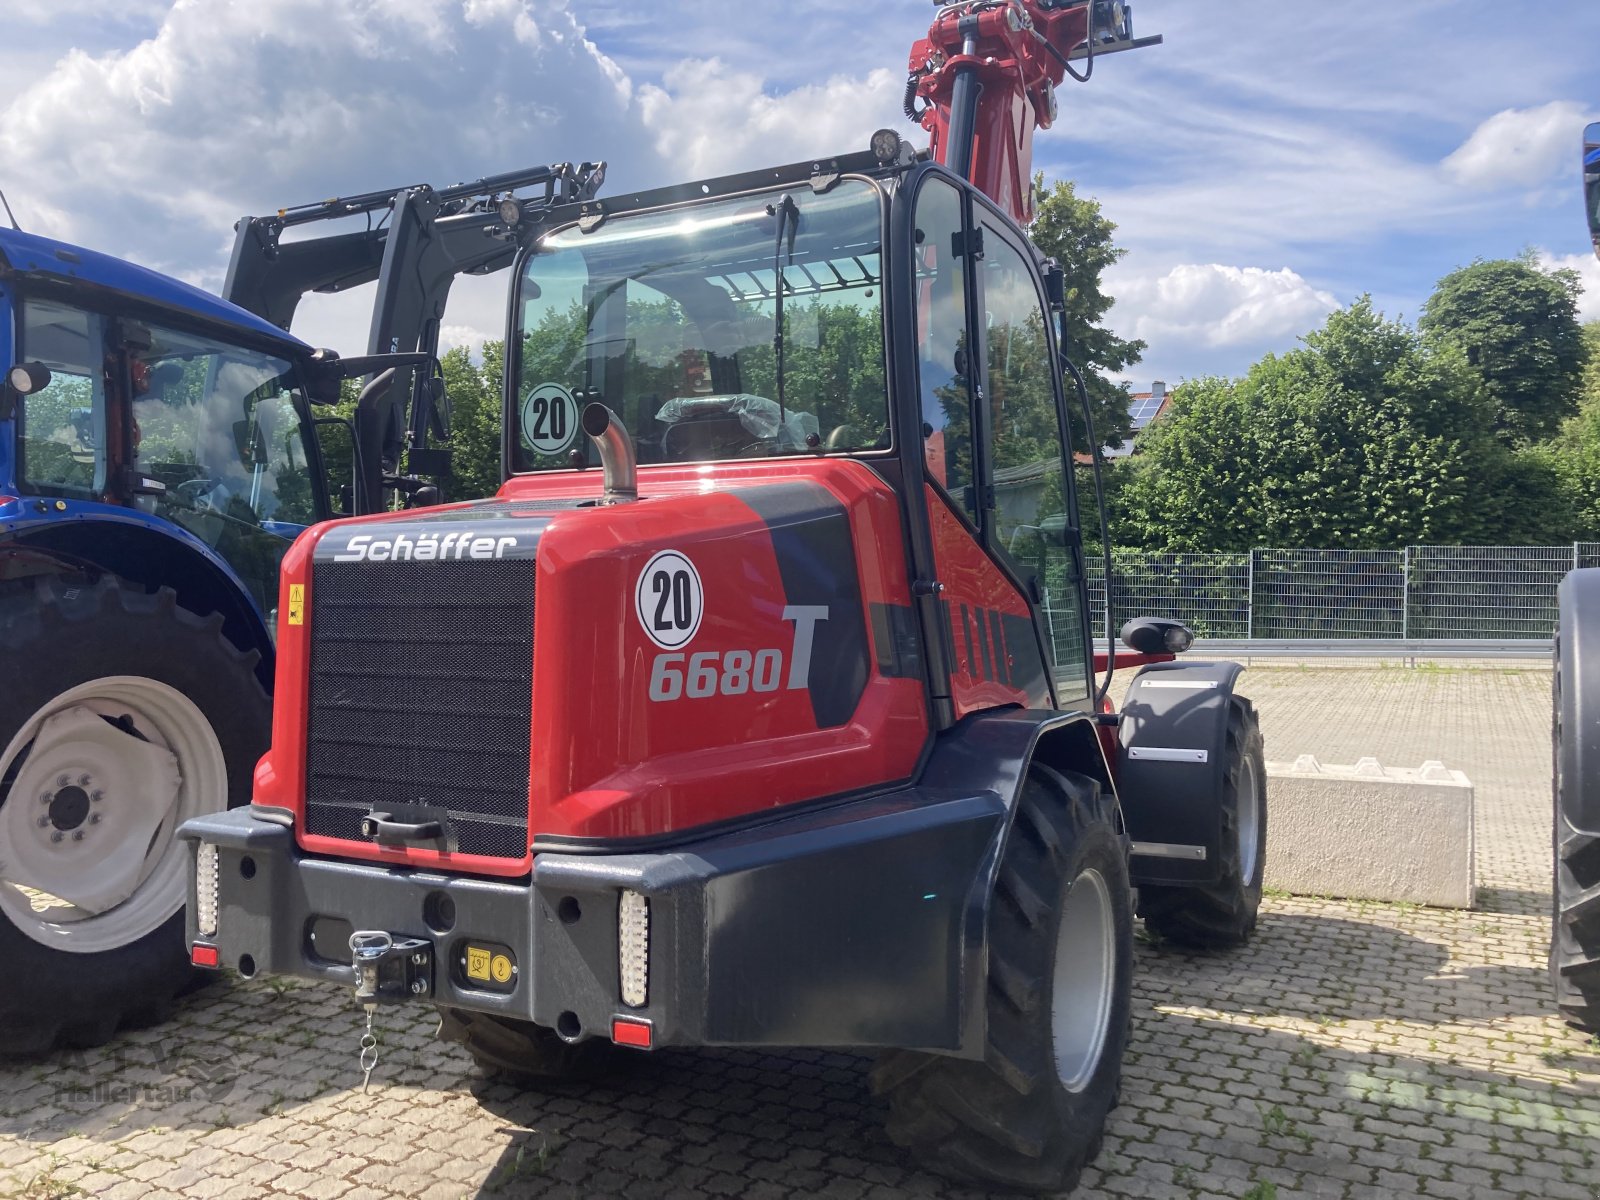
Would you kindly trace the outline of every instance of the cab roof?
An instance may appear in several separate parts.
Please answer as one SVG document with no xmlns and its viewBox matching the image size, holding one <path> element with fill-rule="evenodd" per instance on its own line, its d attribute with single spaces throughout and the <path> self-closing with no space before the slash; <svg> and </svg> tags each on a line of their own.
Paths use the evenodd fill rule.
<svg viewBox="0 0 1600 1200">
<path fill-rule="evenodd" d="M 309 350 L 307 344 L 268 321 L 213 294 L 131 262 L 49 238 L 0 227 L 0 274 L 7 269 L 24 277 L 55 280 L 108 289 L 169 310 L 236 327 L 255 335 Z"/>
</svg>

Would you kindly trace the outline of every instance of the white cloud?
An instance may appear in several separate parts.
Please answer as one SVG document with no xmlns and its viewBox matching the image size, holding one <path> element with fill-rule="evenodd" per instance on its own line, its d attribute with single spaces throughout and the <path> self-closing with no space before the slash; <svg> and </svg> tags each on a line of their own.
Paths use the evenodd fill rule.
<svg viewBox="0 0 1600 1200">
<path fill-rule="evenodd" d="M 1272 348 L 1306 333 L 1339 304 L 1331 293 L 1315 288 L 1291 268 L 1273 269 L 1212 264 L 1180 264 L 1161 274 L 1141 275 L 1120 266 L 1106 272 L 1107 290 L 1117 298 L 1109 319 L 1123 336 L 1134 336 L 1149 341 L 1153 354 L 1170 361 L 1185 348 L 1212 349 L 1223 347 Z"/>
<path fill-rule="evenodd" d="M 1503 110 L 1481 122 L 1461 146 L 1443 160 L 1443 169 L 1458 185 L 1486 189 L 1537 186 L 1549 182 L 1555 175 L 1572 175 L 1578 168 L 1582 129 L 1592 115 L 1578 102 L 1562 100 L 1532 108 Z"/>
<path fill-rule="evenodd" d="M 35 228 L 174 272 L 201 269 L 217 287 L 237 216 L 316 198 L 424 180 L 441 185 L 539 162 L 608 157 L 653 183 L 657 162 L 614 64 L 589 43 L 560 0 L 176 0 L 154 35 L 126 49 L 95 55 L 73 50 L 0 113 L 0 162 L 29 162 L 26 187 L 12 187 L 28 210 L 41 215 Z"/>
<path fill-rule="evenodd" d="M 1579 299 L 1578 312 L 1580 321 L 1600 320 L 1600 260 L 1593 254 L 1555 255 L 1543 248 L 1536 251 L 1537 264 L 1544 270 L 1568 269 L 1577 272 L 1585 288 Z"/>
<path fill-rule="evenodd" d="M 883 68 L 860 77 L 838 76 L 776 95 L 767 94 L 760 74 L 730 68 L 718 58 L 705 60 L 685 60 L 664 72 L 663 86 L 645 85 L 637 92 L 645 126 L 654 134 L 659 152 L 673 164 L 675 176 L 684 180 L 745 170 L 865 147 L 876 128 L 907 126 L 900 108 L 904 77 Z"/>
</svg>

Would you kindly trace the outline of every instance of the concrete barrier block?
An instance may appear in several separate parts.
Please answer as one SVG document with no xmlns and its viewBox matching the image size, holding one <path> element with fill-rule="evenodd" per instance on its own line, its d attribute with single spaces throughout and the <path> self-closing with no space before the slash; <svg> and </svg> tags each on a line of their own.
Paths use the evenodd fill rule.
<svg viewBox="0 0 1600 1200">
<path fill-rule="evenodd" d="M 1324 765 L 1311 755 L 1301 755 L 1291 763 L 1268 762 L 1268 844 L 1264 883 L 1269 888 L 1300 894 L 1419 903 L 1436 907 L 1472 908 L 1474 893 L 1474 810 L 1472 785 L 1465 775 L 1431 759 L 1418 768 L 1385 767 L 1374 758 L 1363 758 L 1353 765 Z"/>
</svg>

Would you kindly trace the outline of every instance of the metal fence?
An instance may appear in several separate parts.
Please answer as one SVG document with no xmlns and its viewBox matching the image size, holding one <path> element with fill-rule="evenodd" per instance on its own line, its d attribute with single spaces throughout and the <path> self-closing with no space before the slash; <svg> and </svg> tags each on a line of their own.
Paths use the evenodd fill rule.
<svg viewBox="0 0 1600 1200">
<path fill-rule="evenodd" d="M 1174 554 L 1123 550 L 1114 553 L 1112 587 L 1113 619 L 1117 624 L 1134 615 L 1164 616 L 1186 621 L 1199 638 L 1231 642 L 1344 641 L 1518 643 L 1550 637 L 1556 618 L 1556 587 L 1565 574 L 1576 567 L 1600 566 L 1600 542 L 1557 546 L 1481 547 L 1414 546 L 1392 551 L 1290 549 Z M 1104 563 L 1090 559 L 1089 594 L 1098 637 L 1103 637 Z"/>
</svg>

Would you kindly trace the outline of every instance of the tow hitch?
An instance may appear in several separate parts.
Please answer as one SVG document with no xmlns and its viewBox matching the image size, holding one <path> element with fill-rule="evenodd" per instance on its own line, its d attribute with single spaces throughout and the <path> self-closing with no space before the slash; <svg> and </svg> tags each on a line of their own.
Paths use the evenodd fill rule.
<svg viewBox="0 0 1600 1200">
<path fill-rule="evenodd" d="M 355 997 L 365 1010 L 365 1028 L 361 1038 L 359 1060 L 363 1075 L 364 1093 L 377 1062 L 377 1040 L 373 1029 L 374 1017 L 379 1005 L 394 1005 L 432 993 L 432 945 L 424 939 L 395 936 L 385 931 L 359 930 L 351 934 L 349 942 L 356 979 Z"/>
</svg>

